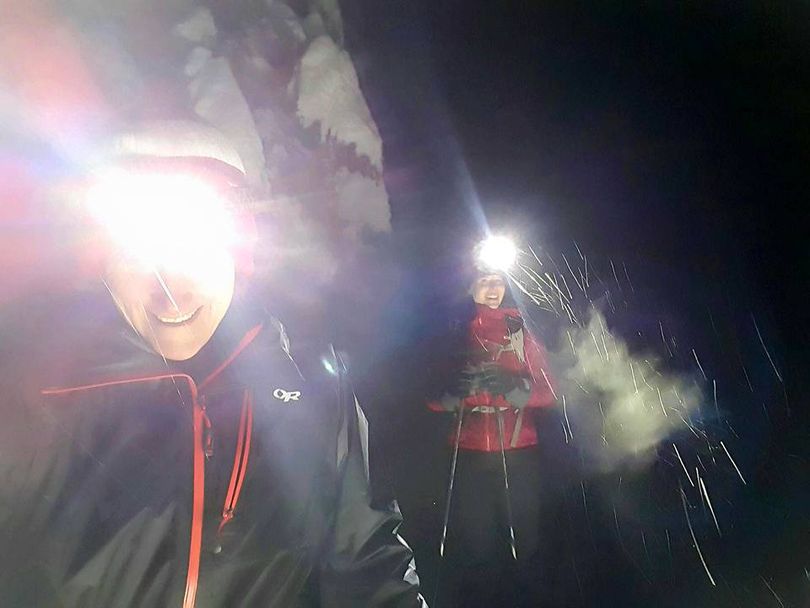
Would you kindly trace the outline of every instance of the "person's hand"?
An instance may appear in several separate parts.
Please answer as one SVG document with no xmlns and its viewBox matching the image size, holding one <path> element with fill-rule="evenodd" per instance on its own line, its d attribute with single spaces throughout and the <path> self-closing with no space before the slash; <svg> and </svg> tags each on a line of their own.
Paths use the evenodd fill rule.
<svg viewBox="0 0 810 608">
<path fill-rule="evenodd" d="M 484 390 L 493 395 L 506 395 L 515 388 L 522 385 L 522 379 L 518 376 L 506 372 L 496 364 L 492 363 L 483 367 L 479 376 L 479 382 L 480 390 Z"/>
<path fill-rule="evenodd" d="M 454 396 L 464 398 L 472 394 L 474 388 L 477 384 L 478 373 L 477 370 L 470 366 L 466 366 L 460 373 L 448 391 L 448 393 Z"/>
</svg>

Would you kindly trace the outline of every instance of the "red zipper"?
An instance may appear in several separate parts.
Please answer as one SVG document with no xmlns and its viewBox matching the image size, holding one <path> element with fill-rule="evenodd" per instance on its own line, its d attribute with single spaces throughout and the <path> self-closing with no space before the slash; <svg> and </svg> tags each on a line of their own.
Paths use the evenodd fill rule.
<svg viewBox="0 0 810 608">
<path fill-rule="evenodd" d="M 60 395 L 94 389 L 135 383 L 169 379 L 181 379 L 187 382 L 191 393 L 192 401 L 193 449 L 193 476 L 192 515 L 187 576 L 182 608 L 194 608 L 198 583 L 202 539 L 205 471 L 205 452 L 203 448 L 203 439 L 206 416 L 198 397 L 198 388 L 192 377 L 186 374 L 164 374 L 160 375 L 111 381 L 66 388 L 43 389 L 41 395 Z"/>
<path fill-rule="evenodd" d="M 193 486 L 191 533 L 186 584 L 183 602 L 183 608 L 193 608 L 195 604 L 198 581 L 202 542 L 203 515 L 204 509 L 205 457 L 203 441 L 205 414 L 202 406 L 198 401 L 195 387 L 193 394 Z"/>
<path fill-rule="evenodd" d="M 193 454 L 193 473 L 192 512 L 187 577 L 182 608 L 194 608 L 198 585 L 202 543 L 205 483 L 205 466 L 206 454 L 210 454 L 212 449 L 210 425 L 205 409 L 198 397 L 199 390 L 211 383 L 253 340 L 264 326 L 260 324 L 249 330 L 228 358 L 198 386 L 190 375 L 184 374 L 166 374 L 110 381 L 64 388 L 41 389 L 41 395 L 57 395 L 133 383 L 170 379 L 184 379 L 188 384 L 192 398 Z M 239 438 L 230 488 L 227 496 L 220 529 L 231 519 L 238 500 L 247 467 L 253 418 L 252 395 L 247 389 L 244 395 Z"/>
<path fill-rule="evenodd" d="M 228 488 L 225 499 L 218 534 L 220 534 L 227 523 L 233 519 L 247 470 L 251 442 L 253 419 L 253 400 L 251 391 L 245 390 L 243 400 L 233 466 Z"/>
</svg>

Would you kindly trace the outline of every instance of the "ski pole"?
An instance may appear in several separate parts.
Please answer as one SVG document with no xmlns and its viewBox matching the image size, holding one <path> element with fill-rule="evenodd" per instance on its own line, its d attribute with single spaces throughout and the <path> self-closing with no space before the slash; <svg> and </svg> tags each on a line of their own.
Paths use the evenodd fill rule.
<svg viewBox="0 0 810 608">
<path fill-rule="evenodd" d="M 458 413 L 458 417 L 455 435 L 455 440 L 453 454 L 451 464 L 450 476 L 443 523 L 443 529 L 440 547 L 440 557 L 443 557 L 450 513 L 455 474 L 459 450 L 460 438 L 462 427 L 464 410 L 465 408 L 463 400 L 461 400 Z"/>
<path fill-rule="evenodd" d="M 504 440 L 504 434 L 502 413 L 500 408 L 496 408 L 496 413 L 498 425 L 500 446 L 502 461 L 505 493 L 506 509 L 510 538 L 510 545 L 513 558 L 517 561 L 516 548 L 516 543 L 513 522 L 513 518 L 511 506 L 509 486 L 507 466 L 505 453 Z"/>
</svg>

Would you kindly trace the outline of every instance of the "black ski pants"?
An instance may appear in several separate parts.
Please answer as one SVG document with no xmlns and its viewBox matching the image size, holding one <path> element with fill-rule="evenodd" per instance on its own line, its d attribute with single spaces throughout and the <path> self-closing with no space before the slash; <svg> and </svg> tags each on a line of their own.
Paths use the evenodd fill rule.
<svg viewBox="0 0 810 608">
<path fill-rule="evenodd" d="M 478 606 L 500 606 L 531 607 L 542 606 L 541 599 L 547 567 L 539 541 L 543 503 L 540 460 L 537 448 L 506 450 L 512 518 L 516 542 L 517 562 L 511 554 L 505 483 L 501 452 L 483 452 L 460 450 L 448 531 L 447 554 L 447 586 L 442 596 L 441 608 L 474 608 Z"/>
</svg>

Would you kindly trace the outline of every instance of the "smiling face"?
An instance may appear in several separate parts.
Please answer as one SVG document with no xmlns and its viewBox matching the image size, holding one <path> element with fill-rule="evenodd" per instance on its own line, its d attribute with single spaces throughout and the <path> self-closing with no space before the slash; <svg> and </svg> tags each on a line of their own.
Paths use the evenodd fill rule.
<svg viewBox="0 0 810 608">
<path fill-rule="evenodd" d="M 474 302 L 478 304 L 485 305 L 493 309 L 497 309 L 501 304 L 504 298 L 506 289 L 506 283 L 503 277 L 497 274 L 490 274 L 479 277 L 473 284 L 471 291 Z"/>
<path fill-rule="evenodd" d="M 157 269 L 149 270 L 140 264 L 119 255 L 111 259 L 106 268 L 105 281 L 120 312 L 132 327 L 155 352 L 170 360 L 186 360 L 197 354 L 210 339 L 228 310 L 234 294 L 235 266 L 233 258 L 224 251 L 201 258 L 199 268 L 182 273 Z"/>
<path fill-rule="evenodd" d="M 168 163 L 159 164 L 113 166 L 98 172 L 90 183 L 86 197 L 87 210 L 105 236 L 107 255 L 104 276 L 106 284 L 118 309 L 130 325 L 155 352 L 170 360 L 186 360 L 196 355 L 211 338 L 229 308 L 234 292 L 236 266 L 234 256 L 240 237 L 230 197 L 230 182 L 218 172 Z"/>
</svg>

